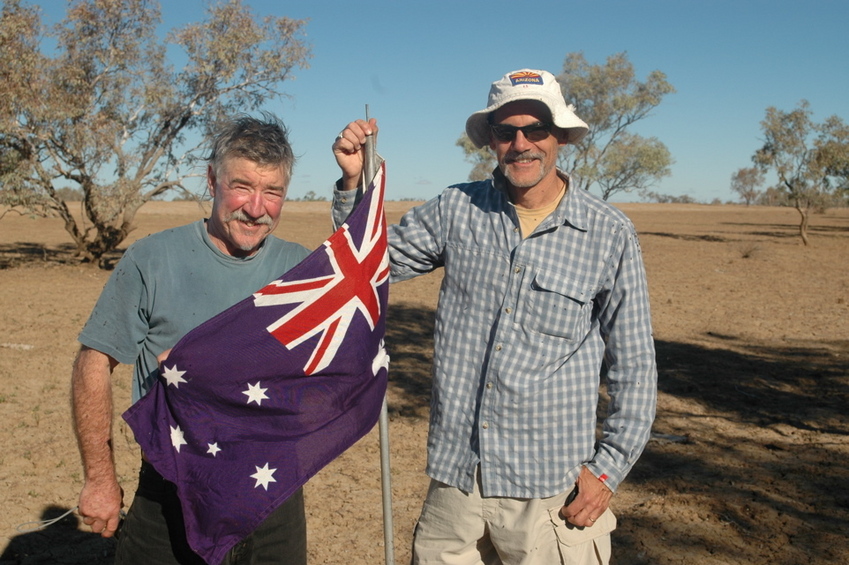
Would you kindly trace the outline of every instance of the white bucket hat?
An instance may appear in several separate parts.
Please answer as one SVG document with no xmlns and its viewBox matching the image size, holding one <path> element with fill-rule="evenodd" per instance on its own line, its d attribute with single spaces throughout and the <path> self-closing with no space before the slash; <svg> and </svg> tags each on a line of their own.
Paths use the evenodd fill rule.
<svg viewBox="0 0 849 565">
<path fill-rule="evenodd" d="M 559 84 L 551 73 L 541 70 L 522 69 L 507 74 L 497 81 L 492 83 L 486 108 L 471 115 L 466 122 L 466 132 L 471 141 L 479 148 L 490 144 L 490 133 L 489 114 L 508 103 L 520 100 L 534 100 L 544 103 L 549 109 L 555 126 L 566 131 L 568 143 L 577 143 L 588 133 L 588 126 L 574 112 L 574 107 L 565 103 Z"/>
</svg>

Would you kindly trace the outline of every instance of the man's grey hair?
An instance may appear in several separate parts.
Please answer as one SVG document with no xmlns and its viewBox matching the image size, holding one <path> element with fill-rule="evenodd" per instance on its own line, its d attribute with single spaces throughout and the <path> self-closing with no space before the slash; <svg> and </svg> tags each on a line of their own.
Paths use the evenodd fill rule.
<svg viewBox="0 0 849 565">
<path fill-rule="evenodd" d="M 263 167 L 280 167 L 285 175 L 287 185 L 291 178 L 295 157 L 288 139 L 288 129 L 276 116 L 264 112 L 261 119 L 245 115 L 236 117 L 225 122 L 212 139 L 208 161 L 217 176 L 220 176 L 222 164 L 229 158 L 244 158 Z"/>
</svg>

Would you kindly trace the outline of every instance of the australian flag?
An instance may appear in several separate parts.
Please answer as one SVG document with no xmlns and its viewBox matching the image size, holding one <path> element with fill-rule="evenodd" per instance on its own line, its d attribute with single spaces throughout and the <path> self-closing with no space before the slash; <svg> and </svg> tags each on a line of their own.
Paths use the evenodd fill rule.
<svg viewBox="0 0 849 565">
<path fill-rule="evenodd" d="M 380 166 L 363 200 L 344 224 L 320 247 L 297 266 L 241 302 L 192 330 L 178 342 L 162 365 L 159 378 L 151 391 L 124 414 L 147 459 L 164 478 L 176 484 L 191 547 L 210 564 L 221 563 L 230 548 L 253 531 L 266 517 L 317 472 L 367 433 L 378 420 L 386 388 L 388 364 L 384 343 L 389 271 L 384 210 L 384 165 Z"/>
</svg>

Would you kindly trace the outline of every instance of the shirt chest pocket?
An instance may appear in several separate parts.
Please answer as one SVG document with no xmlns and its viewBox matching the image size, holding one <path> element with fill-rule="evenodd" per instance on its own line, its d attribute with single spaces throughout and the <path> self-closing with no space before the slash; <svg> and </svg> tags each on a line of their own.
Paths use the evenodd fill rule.
<svg viewBox="0 0 849 565">
<path fill-rule="evenodd" d="M 592 302 L 592 294 L 590 285 L 564 277 L 560 274 L 543 271 L 538 271 L 527 278 L 519 298 L 519 321 L 529 331 L 573 341 L 580 341 L 589 330 L 591 324 Z"/>
</svg>

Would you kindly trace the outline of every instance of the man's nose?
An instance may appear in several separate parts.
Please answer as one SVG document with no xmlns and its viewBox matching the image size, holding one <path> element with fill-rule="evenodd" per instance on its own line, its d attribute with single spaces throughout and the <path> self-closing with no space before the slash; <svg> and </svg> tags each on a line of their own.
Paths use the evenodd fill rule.
<svg viewBox="0 0 849 565">
<path fill-rule="evenodd" d="M 525 136 L 522 130 L 517 130 L 512 145 L 514 149 L 520 152 L 526 150 L 532 146 L 532 144 Z"/>
<path fill-rule="evenodd" d="M 245 203 L 242 207 L 243 211 L 255 219 L 265 215 L 264 199 L 261 191 L 253 191 L 250 195 Z"/>
</svg>

